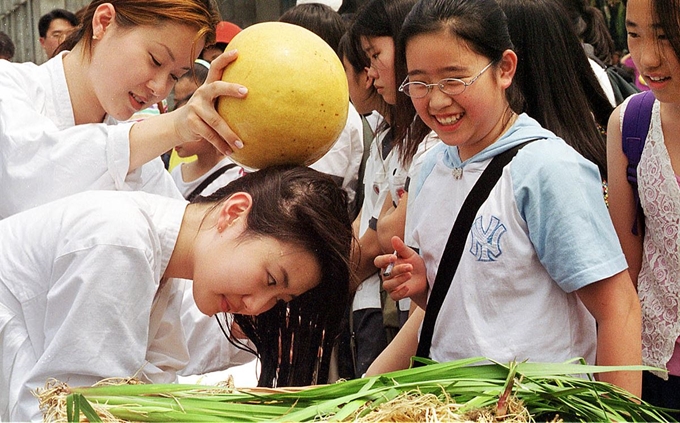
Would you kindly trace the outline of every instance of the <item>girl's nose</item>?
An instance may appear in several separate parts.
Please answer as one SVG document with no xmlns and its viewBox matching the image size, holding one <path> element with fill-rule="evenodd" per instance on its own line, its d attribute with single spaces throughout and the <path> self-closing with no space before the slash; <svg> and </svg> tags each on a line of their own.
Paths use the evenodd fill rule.
<svg viewBox="0 0 680 423">
<path fill-rule="evenodd" d="M 243 299 L 244 310 L 241 311 L 242 314 L 253 315 L 258 315 L 267 311 L 271 309 L 276 303 L 276 297 L 269 294 L 261 293 L 262 294 L 245 295 Z"/>
<path fill-rule="evenodd" d="M 155 97 L 153 100 L 154 102 L 167 97 L 173 85 L 170 81 L 170 78 L 165 78 L 161 75 L 157 75 L 156 77 L 148 82 L 147 86 L 151 93 Z"/>
<path fill-rule="evenodd" d="M 429 110 L 437 111 L 441 109 L 449 106 L 453 101 L 451 96 L 441 91 L 438 86 L 433 86 L 430 91 L 426 97 L 429 101 Z"/>
<path fill-rule="evenodd" d="M 661 65 L 662 60 L 661 57 L 661 52 L 659 51 L 659 47 L 655 40 L 651 40 L 646 42 L 642 49 L 641 48 L 639 57 L 641 70 L 645 69 L 652 70 Z"/>
</svg>

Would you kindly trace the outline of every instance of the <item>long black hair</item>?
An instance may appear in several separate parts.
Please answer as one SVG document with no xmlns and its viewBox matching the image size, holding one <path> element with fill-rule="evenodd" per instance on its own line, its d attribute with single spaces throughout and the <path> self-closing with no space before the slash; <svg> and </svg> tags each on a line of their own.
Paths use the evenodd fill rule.
<svg viewBox="0 0 680 423">
<path fill-rule="evenodd" d="M 598 126 L 605 129 L 613 108 L 595 75 L 565 10 L 557 0 L 497 0 L 508 19 L 508 26 L 518 58 L 516 74 L 509 91 L 512 108 L 518 113 L 525 112 L 543 126 L 556 134 L 586 158 L 597 165 L 603 178 L 607 176 L 606 141 Z"/>
<path fill-rule="evenodd" d="M 316 383 L 326 383 L 332 346 L 338 333 L 343 313 L 348 305 L 350 284 L 353 278 L 349 260 L 353 236 L 345 192 L 327 175 L 303 166 L 273 166 L 246 175 L 233 181 L 207 198 L 197 197 L 194 202 L 218 202 L 236 192 L 248 192 L 254 201 L 247 219 L 246 235 L 272 237 L 283 242 L 295 244 L 314 255 L 322 270 L 321 280 L 317 286 L 288 303 L 279 302 L 272 309 L 257 316 L 235 315 L 234 319 L 242 331 L 255 345 L 261 364 L 259 386 L 298 386 Z M 238 346 L 239 342 L 228 333 L 231 342 Z"/>
<path fill-rule="evenodd" d="M 677 58 L 680 59 L 680 2 L 677 0 L 652 0 L 653 12 L 659 24 L 661 32 L 665 35 L 674 51 Z"/>
</svg>

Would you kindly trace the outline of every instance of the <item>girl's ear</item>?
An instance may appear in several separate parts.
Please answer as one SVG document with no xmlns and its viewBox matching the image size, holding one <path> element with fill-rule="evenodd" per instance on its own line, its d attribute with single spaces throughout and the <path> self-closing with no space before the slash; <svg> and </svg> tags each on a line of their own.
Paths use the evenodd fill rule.
<svg viewBox="0 0 680 423">
<path fill-rule="evenodd" d="M 230 197 L 223 201 L 219 208 L 217 223 L 217 229 L 220 232 L 231 226 L 241 219 L 241 217 L 243 222 L 251 209 L 252 205 L 252 198 L 249 193 L 239 192 L 231 195 Z"/>
<path fill-rule="evenodd" d="M 98 6 L 93 16 L 92 26 L 93 30 L 93 37 L 96 37 L 97 39 L 101 39 L 107 29 L 114 21 L 116 13 L 114 6 L 110 3 L 103 3 Z"/>
<path fill-rule="evenodd" d="M 512 50 L 509 49 L 504 51 L 501 59 L 499 67 L 500 71 L 499 80 L 502 87 L 506 89 L 511 85 L 516 71 L 518 59 L 516 53 Z"/>
</svg>

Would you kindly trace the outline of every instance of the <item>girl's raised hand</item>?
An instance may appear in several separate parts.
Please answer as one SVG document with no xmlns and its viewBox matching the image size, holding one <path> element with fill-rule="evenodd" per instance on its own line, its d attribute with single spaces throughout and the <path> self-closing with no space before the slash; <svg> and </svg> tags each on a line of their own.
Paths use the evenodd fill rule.
<svg viewBox="0 0 680 423">
<path fill-rule="evenodd" d="M 222 153 L 229 155 L 234 151 L 243 147 L 243 143 L 218 113 L 215 106 L 216 100 L 221 96 L 228 96 L 238 98 L 244 98 L 247 94 L 247 88 L 242 85 L 221 81 L 223 70 L 238 57 L 236 50 L 228 50 L 211 62 L 209 73 L 205 83 L 198 88 L 186 105 L 175 111 L 178 115 L 175 120 L 175 130 L 182 142 L 190 142 L 205 139 L 215 146 Z"/>
<path fill-rule="evenodd" d="M 390 296 L 395 301 L 409 297 L 420 307 L 424 309 L 427 301 L 427 278 L 425 265 L 423 260 L 414 250 L 409 248 L 399 237 L 395 236 L 391 238 L 391 242 L 396 254 L 388 254 L 377 256 L 374 261 L 375 266 L 381 268 L 381 272 L 383 280 L 383 286 Z M 392 262 L 394 264 L 388 275 L 385 275 L 385 271 Z"/>
</svg>

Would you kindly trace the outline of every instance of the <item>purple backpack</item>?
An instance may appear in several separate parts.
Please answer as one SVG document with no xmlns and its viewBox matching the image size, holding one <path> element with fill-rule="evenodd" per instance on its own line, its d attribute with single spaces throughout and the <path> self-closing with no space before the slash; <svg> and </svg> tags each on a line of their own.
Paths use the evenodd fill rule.
<svg viewBox="0 0 680 423">
<path fill-rule="evenodd" d="M 637 168 L 644 146 L 651 120 L 652 110 L 655 98 L 651 91 L 646 91 L 642 93 L 631 96 L 625 111 L 622 128 L 622 145 L 623 151 L 628 160 L 627 173 L 627 179 L 634 189 L 634 197 L 636 204 L 636 214 L 632 229 L 633 234 L 638 235 L 638 223 L 643 215 L 643 211 L 640 202 L 637 181 Z"/>
</svg>

